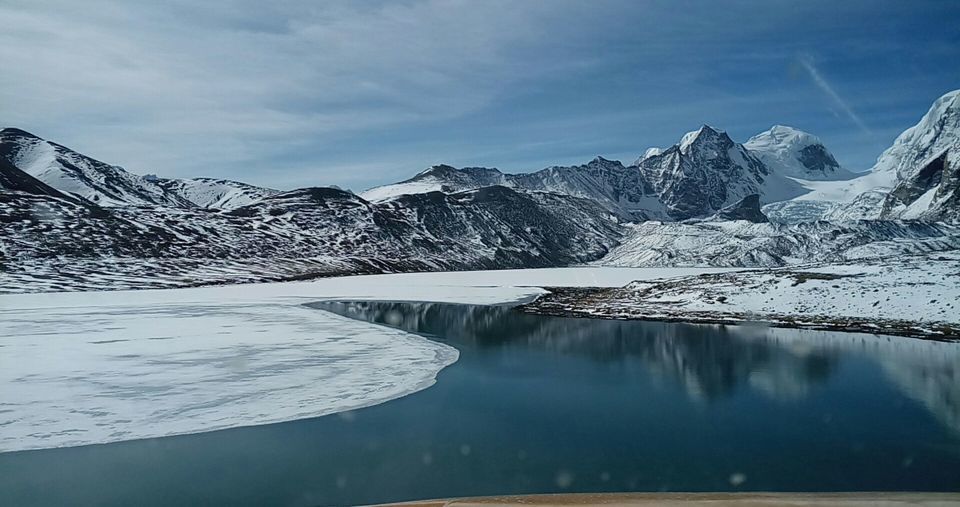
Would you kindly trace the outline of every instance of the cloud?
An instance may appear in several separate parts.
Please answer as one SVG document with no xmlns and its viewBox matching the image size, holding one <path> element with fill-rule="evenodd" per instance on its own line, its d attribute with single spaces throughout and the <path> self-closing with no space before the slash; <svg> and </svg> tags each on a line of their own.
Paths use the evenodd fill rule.
<svg viewBox="0 0 960 507">
<path fill-rule="evenodd" d="M 507 2 L 396 2 L 374 3 L 332 2 L 282 2 L 265 13 L 260 2 L 232 2 L 203 7 L 184 2 L 14 2 L 0 6 L 0 111 L 4 122 L 38 130 L 38 134 L 94 148 L 95 154 L 107 160 L 123 160 L 142 171 L 199 173 L 208 167 L 259 162 L 306 145 L 332 144 L 356 132 L 426 121 L 445 121 L 484 108 L 511 86 L 549 72 L 559 72 L 576 62 L 538 57 L 532 47 L 541 41 L 539 19 L 549 13 L 549 7 L 535 2 L 516 7 Z"/>
<path fill-rule="evenodd" d="M 804 68 L 818 88 L 790 80 L 782 70 L 800 51 L 823 55 L 846 67 L 840 89 L 856 89 L 864 96 L 857 106 L 878 134 L 887 131 L 891 118 L 912 118 L 920 97 L 939 96 L 943 83 L 960 79 L 955 67 L 942 64 L 960 57 L 960 49 L 948 39 L 953 22 L 945 4 L 876 7 L 875 2 L 814 0 L 798 3 L 732 1 L 717 5 L 702 2 L 435 0 L 308 1 L 304 0 L 198 2 L 185 0 L 2 0 L 0 14 L 0 123 L 23 128 L 129 170 L 175 177 L 208 176 L 232 178 L 268 186 L 332 184 L 361 188 L 405 177 L 435 162 L 494 165 L 510 170 L 532 170 L 556 163 L 619 153 L 639 155 L 646 146 L 672 144 L 679 135 L 705 122 L 719 125 L 741 140 L 776 123 L 790 123 L 818 134 L 829 143 L 832 133 L 848 130 L 848 116 L 864 131 L 867 126 L 809 61 Z M 823 90 L 836 103 L 842 122 L 809 105 Z M 908 74 L 888 70 L 900 55 L 918 69 Z M 878 116 L 870 103 L 899 107 L 895 115 Z M 914 90 L 920 72 L 928 90 Z M 931 58 L 917 48 L 941 48 Z M 920 38 L 912 46 L 898 33 Z M 844 146 L 830 146 L 842 158 Z M 877 39 L 897 42 L 878 46 Z"/>
<path fill-rule="evenodd" d="M 798 57 L 798 62 L 808 75 L 815 85 L 829 97 L 858 128 L 869 136 L 873 137 L 873 132 L 853 109 L 846 100 L 841 97 L 821 74 L 813 62 L 811 57 L 807 55 L 802 55 Z"/>
</svg>

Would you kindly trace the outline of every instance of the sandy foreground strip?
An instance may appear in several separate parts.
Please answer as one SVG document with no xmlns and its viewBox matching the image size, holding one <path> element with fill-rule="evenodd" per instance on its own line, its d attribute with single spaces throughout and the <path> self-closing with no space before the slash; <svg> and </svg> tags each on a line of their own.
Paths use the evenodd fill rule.
<svg viewBox="0 0 960 507">
<path fill-rule="evenodd" d="M 960 493 L 858 493 L 643 493 L 579 494 L 508 496 L 423 501 L 383 505 L 431 507 L 508 506 L 534 505 L 541 506 L 590 505 L 619 506 L 692 506 L 733 507 L 814 506 L 863 507 L 872 506 L 883 507 L 914 506 L 918 505 L 932 507 L 960 505 Z"/>
</svg>

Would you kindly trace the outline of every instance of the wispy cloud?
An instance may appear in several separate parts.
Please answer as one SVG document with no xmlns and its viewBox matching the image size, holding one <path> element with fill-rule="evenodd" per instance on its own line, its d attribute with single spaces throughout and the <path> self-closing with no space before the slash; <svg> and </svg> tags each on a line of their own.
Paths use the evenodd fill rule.
<svg viewBox="0 0 960 507">
<path fill-rule="evenodd" d="M 892 127 L 904 128 L 939 94 L 960 81 L 960 67 L 942 64 L 960 58 L 952 27 L 960 26 L 960 9 L 935 0 L 878 6 L 875 1 L 731 2 L 596 0 L 517 1 L 419 0 L 324 1 L 192 0 L 0 0 L 0 126 L 19 126 L 130 170 L 174 177 L 209 176 L 232 178 L 268 186 L 337 184 L 358 189 L 403 177 L 436 162 L 495 165 L 508 170 L 531 170 L 566 161 L 626 153 L 632 160 L 650 145 L 669 146 L 683 133 L 707 122 L 724 128 L 741 140 L 778 122 L 818 133 L 841 159 L 850 147 L 849 121 L 881 138 Z M 801 52 L 822 55 L 845 66 L 844 75 L 827 82 L 811 60 L 797 66 L 802 82 L 782 71 Z M 835 103 L 840 119 L 809 106 L 823 91 Z M 854 111 L 834 89 L 870 94 Z M 896 61 L 909 63 L 910 72 L 894 72 Z M 857 153 L 854 165 L 864 165 L 868 158 Z M 818 87 L 807 85 L 807 73 Z"/>
<path fill-rule="evenodd" d="M 6 70 L 0 74 L 0 114 L 6 121 L 79 146 L 95 146 L 96 156 L 131 165 L 133 170 L 200 175 L 222 167 L 261 166 L 306 146 L 315 151 L 356 134 L 425 122 L 451 121 L 485 107 L 511 87 L 550 72 L 563 73 L 574 62 L 542 57 L 540 19 L 551 7 L 535 2 L 514 8 L 506 1 L 471 3 L 436 1 L 356 3 L 350 2 L 281 2 L 266 13 L 259 3 L 243 0 L 203 7 L 187 2 L 115 2 L 92 0 L 81 8 L 72 1 L 54 0 L 40 2 L 12 0 L 0 6 L 0 63 Z"/>
<path fill-rule="evenodd" d="M 873 133 L 872 131 L 855 111 L 849 103 L 835 91 L 834 87 L 824 78 L 809 55 L 799 55 L 798 60 L 799 64 L 806 72 L 815 85 L 829 97 L 844 113 L 850 120 L 866 134 L 872 137 Z"/>
</svg>

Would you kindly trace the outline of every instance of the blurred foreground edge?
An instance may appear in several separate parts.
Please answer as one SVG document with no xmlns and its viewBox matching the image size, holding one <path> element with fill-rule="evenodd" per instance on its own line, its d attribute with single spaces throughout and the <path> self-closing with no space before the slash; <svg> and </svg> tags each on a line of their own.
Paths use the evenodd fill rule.
<svg viewBox="0 0 960 507">
<path fill-rule="evenodd" d="M 721 507 L 812 506 L 892 506 L 920 505 L 925 506 L 960 506 L 960 493 L 889 493 L 860 492 L 856 493 L 635 493 L 526 495 L 481 497 L 441 500 L 431 500 L 384 504 L 380 506 L 434 507 L 453 506 L 459 507 L 478 506 L 514 506 L 527 505 L 550 506 L 585 505 L 623 506 L 700 506 Z"/>
</svg>

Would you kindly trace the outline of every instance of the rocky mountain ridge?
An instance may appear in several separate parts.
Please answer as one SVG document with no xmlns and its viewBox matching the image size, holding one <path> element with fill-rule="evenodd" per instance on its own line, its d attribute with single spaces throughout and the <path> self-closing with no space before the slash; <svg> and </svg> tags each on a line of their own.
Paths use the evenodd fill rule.
<svg viewBox="0 0 960 507">
<path fill-rule="evenodd" d="M 915 218 L 933 220 L 960 220 L 960 89 L 939 98 L 918 124 L 901 134 L 890 148 L 880 156 L 873 171 L 880 173 L 896 173 L 895 186 L 885 197 L 880 215 L 885 218 Z"/>
<path fill-rule="evenodd" d="M 705 125 L 699 129 L 686 134 L 678 143 L 666 149 L 651 148 L 631 166 L 624 166 L 621 162 L 598 157 L 580 166 L 553 166 L 535 172 L 510 174 L 489 168 L 473 168 L 457 169 L 450 166 L 434 166 L 408 180 L 367 190 L 360 194 L 371 201 L 387 200 L 403 194 L 427 191 L 458 191 L 495 184 L 523 190 L 556 192 L 596 200 L 622 218 L 635 221 L 654 220 L 679 220 L 707 216 L 751 194 L 758 194 L 764 204 L 801 195 L 807 190 L 794 177 L 799 175 L 814 179 L 830 179 L 847 176 L 827 149 L 813 136 L 785 127 L 777 127 L 754 138 L 753 149 L 735 142 L 723 131 Z M 763 162 L 764 157 L 767 161 L 777 161 L 775 167 Z M 762 143 L 757 138 L 769 139 Z"/>
<path fill-rule="evenodd" d="M 88 202 L 15 190 L 0 193 L 0 292 L 89 288 L 139 288 L 307 278 L 343 274 L 382 272 L 537 267 L 577 264 L 600 258 L 617 243 L 622 231 L 608 212 L 594 202 L 557 194 L 525 193 L 498 186 L 451 194 L 436 192 L 407 196 L 385 203 L 370 203 L 352 193 L 332 188 L 308 188 L 278 193 L 228 211 L 162 206 L 101 207 Z"/>
<path fill-rule="evenodd" d="M 958 91 L 941 98 L 917 126 L 904 133 L 869 174 L 851 177 L 814 136 L 778 125 L 740 145 L 721 130 L 706 126 L 684 135 L 675 146 L 649 150 L 632 166 L 599 157 L 583 165 L 550 167 L 533 173 L 507 174 L 494 169 L 434 166 L 406 181 L 357 194 L 333 188 L 315 187 L 281 192 L 231 181 L 200 178 L 182 180 L 136 175 L 15 128 L 0 130 L 0 281 L 4 291 L 149 287 L 287 279 L 364 272 L 543 267 L 598 262 L 611 265 L 654 266 L 678 265 L 775 266 L 809 261 L 943 252 L 960 248 L 960 232 L 947 222 L 958 220 Z"/>
<path fill-rule="evenodd" d="M 960 175 L 960 89 L 941 96 L 917 125 L 904 132 L 879 158 L 872 170 L 856 174 L 843 168 L 818 137 L 788 126 L 776 125 L 741 144 L 732 140 L 724 131 L 705 125 L 683 136 L 677 144 L 667 148 L 650 148 L 630 166 L 600 157 L 581 166 L 551 167 L 530 173 L 510 174 L 487 168 L 429 170 L 403 182 L 377 187 L 361 194 L 372 200 L 384 200 L 406 193 L 430 190 L 461 190 L 494 184 L 529 190 L 545 190 L 595 199 L 620 217 L 639 222 L 647 220 L 681 220 L 707 217 L 749 195 L 758 194 L 765 213 L 775 222 L 794 223 L 817 220 L 918 219 L 931 221 L 960 219 Z"/>
<path fill-rule="evenodd" d="M 939 97 L 917 124 L 903 132 L 888 149 L 881 154 L 872 169 L 845 181 L 810 183 L 811 191 L 792 200 L 768 204 L 764 209 L 771 218 L 779 221 L 792 222 L 815 219 L 838 220 L 883 219 L 916 219 L 928 221 L 960 221 L 960 179 L 957 174 L 960 163 L 960 90 L 956 90 Z"/>
<path fill-rule="evenodd" d="M 0 129 L 0 164 L 17 169 L 65 195 L 104 207 L 131 206 L 165 206 L 187 208 L 211 208 L 228 209 L 255 201 L 278 191 L 232 181 L 207 178 L 179 179 L 166 179 L 150 175 L 142 176 L 127 171 L 121 167 L 102 162 L 17 128 Z"/>
</svg>

